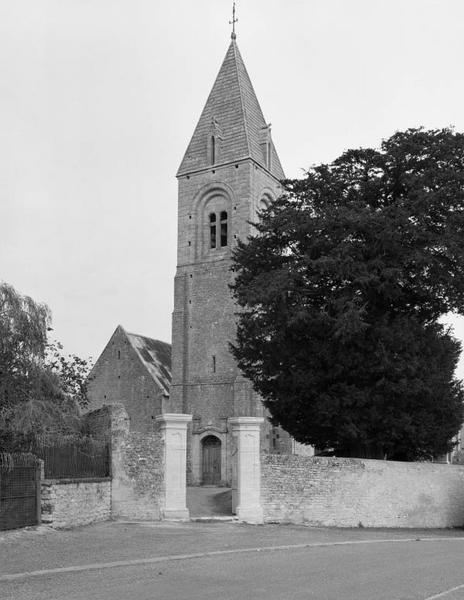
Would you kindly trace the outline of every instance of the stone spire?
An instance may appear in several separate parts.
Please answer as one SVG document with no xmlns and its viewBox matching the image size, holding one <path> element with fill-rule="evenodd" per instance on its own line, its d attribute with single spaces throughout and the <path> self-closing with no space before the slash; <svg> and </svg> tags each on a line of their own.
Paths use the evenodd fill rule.
<svg viewBox="0 0 464 600">
<path fill-rule="evenodd" d="M 251 159 L 266 169 L 277 179 L 284 179 L 284 173 L 277 153 L 270 137 L 270 127 L 265 120 L 235 39 L 234 34 L 226 55 L 178 171 L 177 177 L 211 167 L 212 164 L 226 164 L 245 159 Z M 211 141 L 214 135 L 214 160 L 211 159 Z"/>
</svg>

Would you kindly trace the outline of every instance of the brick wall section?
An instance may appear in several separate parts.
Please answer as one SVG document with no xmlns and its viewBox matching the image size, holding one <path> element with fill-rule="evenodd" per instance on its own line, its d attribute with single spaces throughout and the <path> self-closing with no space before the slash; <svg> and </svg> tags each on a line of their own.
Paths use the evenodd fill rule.
<svg viewBox="0 0 464 600">
<path fill-rule="evenodd" d="M 111 425 L 112 455 L 112 516 L 117 518 L 140 519 L 151 519 L 156 520 L 162 517 L 164 498 L 164 448 L 162 436 L 158 428 L 149 434 L 131 430 L 128 415 L 123 406 L 119 405 L 105 407 L 109 413 Z"/>
<path fill-rule="evenodd" d="M 446 527 L 460 527 L 464 525 L 464 466 L 430 463 L 413 463 L 373 460 L 283 455 L 262 455 L 261 496 L 265 522 L 286 522 L 325 526 L 355 527 L 361 524 L 366 527 L 415 527 L 419 528 Z"/>
<path fill-rule="evenodd" d="M 109 519 L 111 515 L 111 479 L 83 479 L 81 480 L 43 480 L 41 486 L 41 500 L 42 522 L 56 528 L 69 528 L 88 524 Z"/>
</svg>

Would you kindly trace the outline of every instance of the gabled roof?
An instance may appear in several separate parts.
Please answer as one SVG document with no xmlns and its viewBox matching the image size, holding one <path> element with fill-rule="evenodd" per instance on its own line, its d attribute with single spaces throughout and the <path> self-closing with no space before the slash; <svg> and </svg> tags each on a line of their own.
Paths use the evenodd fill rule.
<svg viewBox="0 0 464 600">
<path fill-rule="evenodd" d="M 232 39 L 226 55 L 181 164 L 177 176 L 210 166 L 208 158 L 208 141 L 211 134 L 212 124 L 217 126 L 220 138 L 218 163 L 228 163 L 249 157 L 266 168 L 263 140 L 267 125 L 242 58 L 235 40 Z M 271 140 L 271 174 L 278 179 L 284 179 L 284 173 L 274 145 Z"/>
<path fill-rule="evenodd" d="M 131 345 L 134 349 L 145 367 L 154 380 L 165 393 L 169 395 L 169 389 L 171 382 L 171 345 L 161 341 L 132 333 L 126 332 L 125 333 Z"/>
</svg>

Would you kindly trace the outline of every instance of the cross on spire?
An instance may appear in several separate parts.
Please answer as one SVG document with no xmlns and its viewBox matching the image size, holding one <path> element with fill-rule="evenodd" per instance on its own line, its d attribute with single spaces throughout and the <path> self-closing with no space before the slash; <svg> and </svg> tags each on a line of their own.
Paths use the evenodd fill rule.
<svg viewBox="0 0 464 600">
<path fill-rule="evenodd" d="M 232 26 L 231 40 L 232 39 L 236 39 L 235 27 L 235 23 L 238 22 L 238 18 L 235 17 L 236 11 L 236 7 L 235 0 L 233 1 L 232 20 L 233 21 L 229 21 L 229 24 L 233 25 Z"/>
</svg>

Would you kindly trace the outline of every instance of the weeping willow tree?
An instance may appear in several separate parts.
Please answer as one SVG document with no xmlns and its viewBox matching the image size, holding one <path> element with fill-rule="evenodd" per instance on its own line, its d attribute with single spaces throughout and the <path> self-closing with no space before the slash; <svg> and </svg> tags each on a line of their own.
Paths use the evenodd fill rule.
<svg viewBox="0 0 464 600">
<path fill-rule="evenodd" d="M 86 403 L 86 379 L 91 366 L 89 362 L 73 355 L 66 357 L 61 354 L 62 346 L 57 343 L 49 343 L 47 337 L 51 327 L 51 312 L 47 306 L 19 293 L 9 284 L 0 282 L 0 450 L 17 451 L 29 451 L 44 441 L 67 439 L 80 434 L 81 422 L 79 414 L 79 405 L 83 407 Z"/>
<path fill-rule="evenodd" d="M 37 397 L 41 381 L 39 375 L 44 358 L 47 342 L 47 334 L 51 321 L 50 309 L 44 304 L 36 303 L 31 297 L 20 295 L 10 284 L 0 282 L 0 408 L 9 408 L 15 405 Z"/>
</svg>

